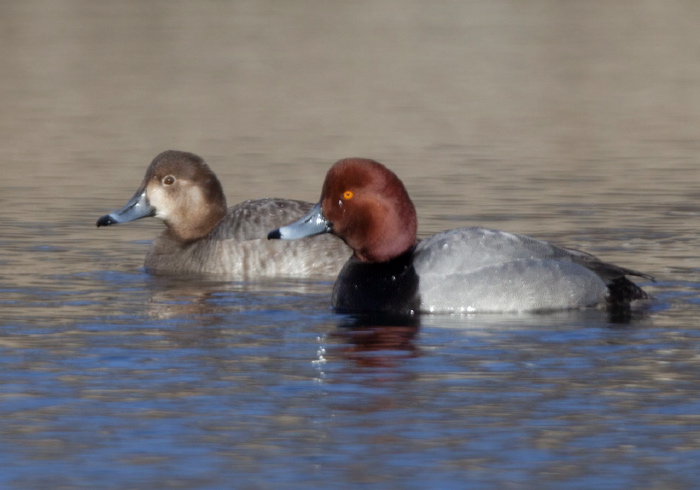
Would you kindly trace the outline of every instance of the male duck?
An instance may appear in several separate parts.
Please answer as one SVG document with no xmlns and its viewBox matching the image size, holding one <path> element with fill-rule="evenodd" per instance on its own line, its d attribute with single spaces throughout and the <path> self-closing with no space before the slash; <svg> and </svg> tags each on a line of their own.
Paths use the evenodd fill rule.
<svg viewBox="0 0 700 490">
<path fill-rule="evenodd" d="M 148 217 L 157 217 L 165 223 L 166 229 L 153 243 L 145 258 L 145 268 L 150 272 L 164 274 L 213 274 L 245 279 L 278 276 L 308 277 L 315 276 L 335 276 L 351 254 L 350 249 L 334 236 L 322 241 L 305 240 L 291 247 L 265 240 L 265 234 L 270 229 L 301 217 L 312 208 L 313 204 L 300 201 L 280 199 L 260 199 L 247 201 L 227 209 L 226 200 L 219 180 L 202 158 L 192 153 L 170 150 L 156 156 L 148 168 L 141 186 L 123 208 L 98 219 L 97 226 L 108 226 Z"/>
<path fill-rule="evenodd" d="M 631 275 L 653 280 L 651 276 L 601 261 L 590 254 L 560 247 L 525 236 L 479 227 L 460 228 L 441 232 L 419 242 L 416 237 L 417 219 L 414 206 L 403 184 L 395 174 L 376 161 L 353 158 L 338 161 L 327 173 L 319 203 L 305 216 L 296 222 L 269 232 L 269 239 L 295 239 L 323 233 L 331 233 L 343 239 L 354 251 L 337 278 L 332 297 L 333 306 L 340 312 L 380 311 L 397 312 L 491 312 L 558 310 L 599 305 L 617 306 L 648 297 L 644 291 L 625 276 Z"/>
</svg>

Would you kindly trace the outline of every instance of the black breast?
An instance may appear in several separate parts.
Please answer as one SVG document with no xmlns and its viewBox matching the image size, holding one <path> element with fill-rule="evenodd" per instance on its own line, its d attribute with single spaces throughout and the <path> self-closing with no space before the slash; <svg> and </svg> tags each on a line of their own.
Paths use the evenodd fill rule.
<svg viewBox="0 0 700 490">
<path fill-rule="evenodd" d="M 419 279 L 413 266 L 413 249 L 387 262 L 377 263 L 371 263 L 363 262 L 353 257 L 345 264 L 336 281 L 333 293 L 333 306 L 338 312 L 345 313 L 379 311 L 399 313 L 405 313 L 418 311 L 420 300 L 418 289 Z"/>
</svg>

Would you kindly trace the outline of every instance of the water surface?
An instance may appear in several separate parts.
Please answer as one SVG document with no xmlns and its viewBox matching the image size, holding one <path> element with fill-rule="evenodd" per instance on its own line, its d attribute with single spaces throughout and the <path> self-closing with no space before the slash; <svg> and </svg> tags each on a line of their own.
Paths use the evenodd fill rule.
<svg viewBox="0 0 700 490">
<path fill-rule="evenodd" d="M 0 4 L 0 148 L 0 307 L 0 485 L 4 488 L 308 488 L 317 486 L 387 488 L 693 488 L 700 477 L 700 367 L 698 221 L 700 126 L 699 4 L 693 1 L 589 2 L 409 2 L 385 0 L 331 4 L 316 1 L 58 2 L 31 1 Z M 452 227 L 478 224 L 524 233 L 597 254 L 607 260 L 654 275 L 658 281 L 643 286 L 657 298 L 650 308 L 620 322 L 597 310 L 540 315 L 425 316 L 408 322 L 365 320 L 334 314 L 328 306 L 332 282 L 282 280 L 250 282 L 154 277 L 141 270 L 148 243 L 163 228 L 154 219 L 97 230 L 94 221 L 132 196 L 153 156 L 167 148 L 199 152 L 220 176 L 230 203 L 268 195 L 316 201 L 325 170 L 338 158 L 362 155 L 380 160 L 401 175 L 418 208 L 421 235 Z"/>
</svg>

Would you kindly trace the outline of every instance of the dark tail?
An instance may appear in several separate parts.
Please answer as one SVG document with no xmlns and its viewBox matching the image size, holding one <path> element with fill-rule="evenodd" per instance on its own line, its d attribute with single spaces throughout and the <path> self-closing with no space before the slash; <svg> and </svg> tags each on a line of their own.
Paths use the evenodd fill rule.
<svg viewBox="0 0 700 490">
<path fill-rule="evenodd" d="M 609 292 L 608 303 L 611 307 L 626 305 L 635 300 L 641 300 L 648 299 L 649 295 L 637 285 L 626 277 L 625 276 L 621 276 L 608 283 L 608 288 Z"/>
</svg>

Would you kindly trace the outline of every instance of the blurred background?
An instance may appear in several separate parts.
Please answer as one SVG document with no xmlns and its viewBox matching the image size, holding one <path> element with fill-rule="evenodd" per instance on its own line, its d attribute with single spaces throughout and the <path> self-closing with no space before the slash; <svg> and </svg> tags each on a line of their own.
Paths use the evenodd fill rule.
<svg viewBox="0 0 700 490">
<path fill-rule="evenodd" d="M 236 480 L 245 488 L 305 487 L 311 483 L 371 483 L 390 487 L 491 488 L 688 488 L 697 482 L 698 439 L 696 398 L 700 376 L 698 333 L 700 94 L 700 3 L 694 0 L 557 1 L 255 0 L 146 1 L 0 1 L 0 364 L 0 484 L 8 488 L 91 488 L 97 480 L 113 488 L 224 488 Z M 659 300 L 650 313 L 629 329 L 616 329 L 603 317 L 428 318 L 404 329 L 346 336 L 345 321 L 327 310 L 331 284 L 187 283 L 149 277 L 141 268 L 148 244 L 163 227 L 156 219 L 96 230 L 95 219 L 130 199 L 152 158 L 167 148 L 201 154 L 219 176 L 231 205 L 255 197 L 282 197 L 317 201 L 326 170 L 340 157 L 361 156 L 382 161 L 402 178 L 417 206 L 421 236 L 456 226 L 485 225 L 553 241 L 656 276 L 659 282 L 644 285 Z"/>
<path fill-rule="evenodd" d="M 380 160 L 401 175 L 417 202 L 424 234 L 465 222 L 486 224 L 496 214 L 508 229 L 532 234 L 573 232 L 591 226 L 664 232 L 669 212 L 695 211 L 700 100 L 700 38 L 695 29 L 700 8 L 692 1 L 557 2 L 410 2 L 386 0 L 343 4 L 317 1 L 285 2 L 256 0 L 187 2 L 4 2 L 0 5 L 2 77 L 0 81 L 0 143 L 3 149 L 3 198 L 14 203 L 0 211 L 10 219 L 42 220 L 49 209 L 17 207 L 17 201 L 44 198 L 43 204 L 66 205 L 74 220 L 91 225 L 95 214 L 119 206 L 132 194 L 150 160 L 163 149 L 181 149 L 201 154 L 220 175 L 231 204 L 250 198 L 272 195 L 316 201 L 326 169 L 341 157 L 364 156 Z M 139 229 L 140 224 L 119 231 L 129 237 L 153 234 Z M 672 223 L 674 232 L 694 230 L 692 225 L 684 219 Z M 115 236 L 86 229 L 81 240 Z"/>
</svg>

